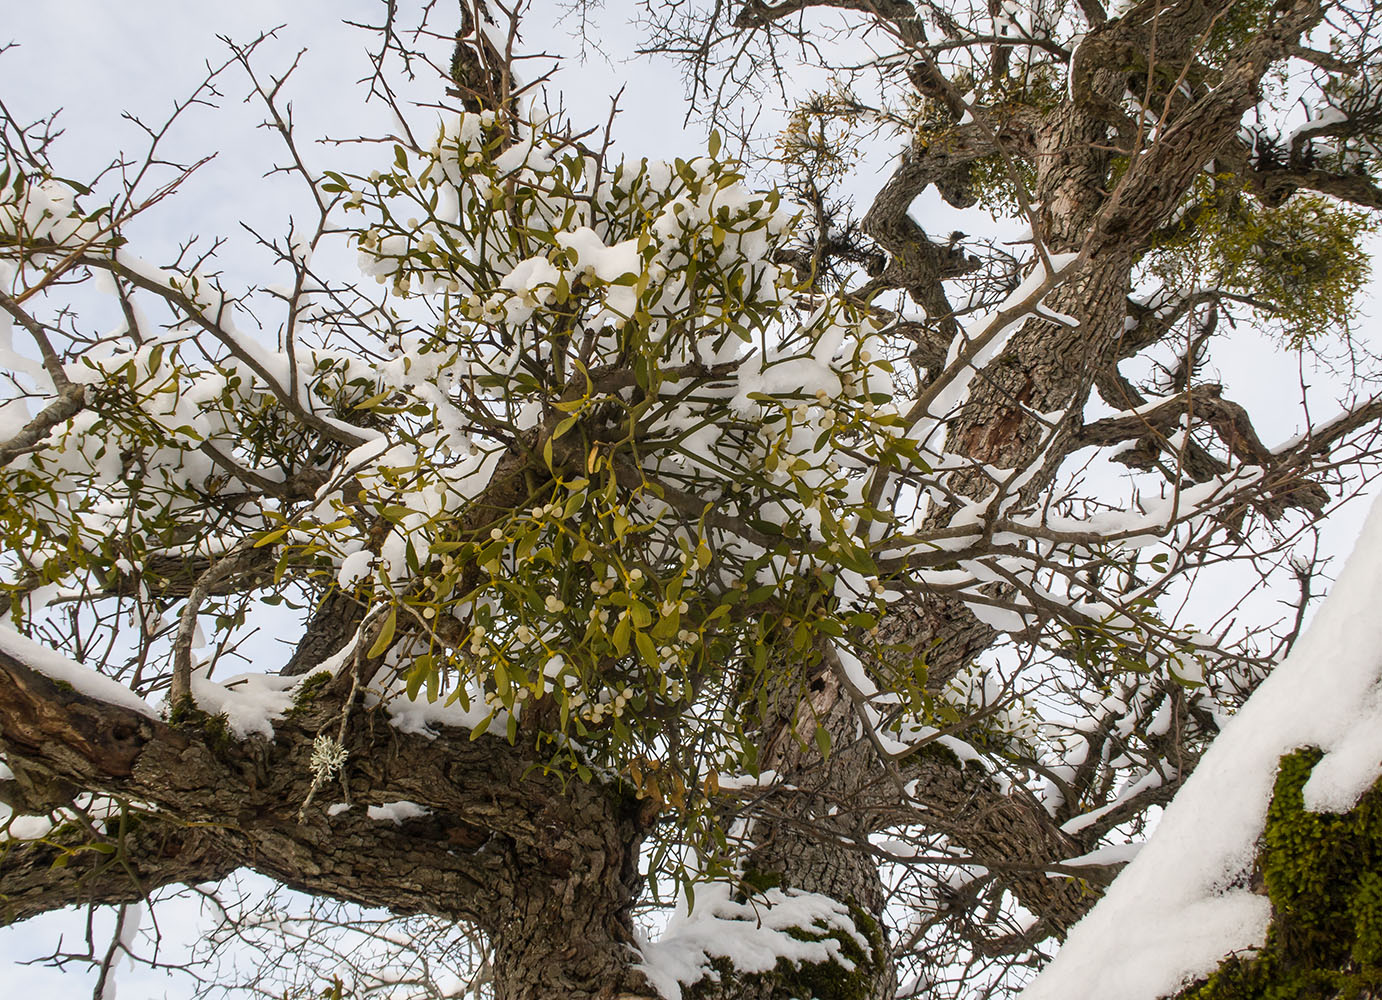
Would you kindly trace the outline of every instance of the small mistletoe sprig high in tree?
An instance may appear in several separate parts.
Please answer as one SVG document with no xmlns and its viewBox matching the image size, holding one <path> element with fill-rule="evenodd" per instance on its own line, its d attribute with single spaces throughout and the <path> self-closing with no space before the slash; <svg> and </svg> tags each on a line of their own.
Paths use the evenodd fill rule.
<svg viewBox="0 0 1382 1000">
<path fill-rule="evenodd" d="M 1123 862 L 1094 852 L 1132 836 L 1191 772 L 1205 746 L 1292 640 L 1299 623 L 1199 631 L 1176 608 L 1205 568 L 1235 561 L 1309 585 L 1311 569 L 1287 551 L 1374 457 L 1381 401 L 1369 397 L 1275 450 L 1196 368 L 1220 309 L 1259 310 L 1300 348 L 1310 323 L 1346 316 L 1361 280 L 1364 217 L 1201 169 L 1230 145 L 1262 79 L 1319 20 L 1307 3 L 1243 26 L 1250 56 L 1225 56 L 1200 5 L 1162 5 L 1200 25 L 1201 44 L 1155 49 L 1203 92 L 1120 160 L 1114 108 L 1128 93 L 1048 38 L 1017 89 L 1007 46 L 995 48 L 992 83 L 945 82 L 915 18 L 896 4 L 841 4 L 893 32 L 917 80 L 909 149 L 857 230 L 826 190 L 849 157 L 816 148 L 841 120 L 892 115 L 842 92 L 799 111 L 780 147 L 801 200 L 753 186 L 712 133 L 707 154 L 666 162 L 613 156 L 608 134 L 582 133 L 514 91 L 515 22 L 473 4 L 450 73 L 458 106 L 405 131 L 370 173 L 309 170 L 271 79 L 239 48 L 225 68 L 246 74 L 307 188 L 317 225 L 260 244 L 286 283 L 231 292 L 208 254 L 155 264 L 139 257 L 125 230 L 187 177 L 166 167 L 156 128 L 144 164 L 76 185 L 49 161 L 49 132 L 5 118 L 0 212 L 0 308 L 9 321 L 3 530 L 9 624 L 0 634 L 0 793 L 13 811 L 0 860 L 0 900 L 12 921 L 76 902 L 133 905 L 162 887 L 216 881 L 245 866 L 313 896 L 411 914 L 408 936 L 315 906 L 326 935 L 377 934 L 388 969 L 433 946 L 473 973 L 471 992 L 502 997 L 884 997 L 1011 987 L 1088 910 Z M 929 241 L 906 209 L 927 184 L 1032 222 L 1028 242 L 978 260 L 962 243 Z M 1186 360 L 1160 396 L 1143 395 L 1117 364 L 1181 337 Z M 1096 454 L 1144 472 L 1129 495 L 1081 495 L 1071 483 Z M 1142 20 L 1103 19 L 1082 59 L 1143 49 Z M 314 266 L 314 249 L 348 239 L 365 277 L 335 281 Z M 220 899 L 228 927 L 258 941 L 299 931 Z M 676 898 L 695 905 L 649 945 L 633 914 Z M 799 4 L 739 5 L 737 31 L 768 31 Z M 293 633 L 293 652 L 275 660 L 246 644 L 256 627 Z M 362 963 L 330 990 L 388 988 L 390 975 Z M 254 985 L 277 991 L 314 973 L 291 969 Z M 1130 297 L 1134 278 L 1164 282 L 1157 296 Z M 226 677 L 237 650 L 255 660 L 252 674 Z M 1096 384 L 1116 412 L 1084 414 Z M 1290 183 L 1336 193 L 1298 170 Z M 901 289 L 925 309 L 884 302 Z"/>
</svg>

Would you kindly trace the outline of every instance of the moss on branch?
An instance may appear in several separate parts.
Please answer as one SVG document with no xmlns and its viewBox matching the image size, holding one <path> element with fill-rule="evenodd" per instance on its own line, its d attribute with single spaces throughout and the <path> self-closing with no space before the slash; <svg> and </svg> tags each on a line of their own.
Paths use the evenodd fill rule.
<svg viewBox="0 0 1382 1000">
<path fill-rule="evenodd" d="M 1180 995 L 1183 1000 L 1285 1000 L 1297 998 L 1364 998 L 1382 995 L 1382 779 L 1347 814 L 1316 813 L 1304 808 L 1303 787 L 1323 754 L 1317 749 L 1298 750 L 1282 759 L 1259 856 L 1259 872 L 1272 905 L 1273 916 L 1265 944 L 1255 956 L 1229 957 L 1213 975 Z"/>
</svg>

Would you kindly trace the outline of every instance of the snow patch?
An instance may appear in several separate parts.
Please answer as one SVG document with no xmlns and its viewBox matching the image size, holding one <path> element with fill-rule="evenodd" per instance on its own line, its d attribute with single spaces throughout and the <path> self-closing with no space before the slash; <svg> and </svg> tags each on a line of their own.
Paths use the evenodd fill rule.
<svg viewBox="0 0 1382 1000">
<path fill-rule="evenodd" d="M 86 667 L 41 644 L 27 638 L 9 626 L 0 625 L 0 652 L 55 681 L 69 685 L 81 694 L 131 710 L 152 718 L 158 718 L 157 712 L 145 701 L 121 683 Z"/>
<path fill-rule="evenodd" d="M 1300 747 L 1317 746 L 1326 753 L 1304 790 L 1308 807 L 1347 811 L 1378 777 L 1382 748 L 1382 617 L 1376 613 L 1376 594 L 1382 591 L 1382 502 L 1375 503 L 1354 550 L 1327 600 L 1287 659 L 1263 683 L 1225 728 L 1168 808 L 1151 838 L 1098 904 L 1074 929 L 1055 959 L 1021 995 L 1024 1000 L 1051 1000 L 1085 996 L 1111 1000 L 1156 1000 L 1213 971 L 1227 954 L 1260 947 L 1270 920 L 1270 901 L 1245 887 L 1265 821 L 1280 758 Z"/>
<path fill-rule="evenodd" d="M 272 740 L 274 721 L 282 718 L 293 703 L 296 688 L 305 680 L 307 675 L 245 674 L 234 676 L 223 682 L 213 681 L 206 677 L 205 667 L 193 669 L 191 681 L 191 694 L 197 707 L 212 715 L 224 715 L 228 727 L 237 739 L 245 739 L 252 735 L 260 735 Z"/>
<path fill-rule="evenodd" d="M 431 812 L 428 808 L 407 800 L 398 800 L 380 805 L 367 807 L 366 813 L 369 819 L 379 821 L 388 820 L 400 826 L 406 820 L 427 815 Z"/>
<path fill-rule="evenodd" d="M 726 958 L 737 971 L 749 974 L 770 972 L 781 958 L 797 964 L 833 962 L 850 971 L 855 965 L 841 953 L 841 941 L 832 936 L 816 941 L 803 940 L 790 933 L 794 927 L 828 933 L 842 932 L 852 937 L 867 955 L 871 945 L 855 928 L 845 905 L 824 895 L 774 888 L 743 902 L 735 901 L 730 884 L 718 882 L 697 888 L 695 908 L 689 913 L 681 902 L 663 934 L 656 941 L 641 944 L 642 963 L 637 966 L 667 1000 L 682 1000 L 682 986 L 691 986 L 707 976 L 715 975 L 710 963 L 712 958 Z"/>
</svg>

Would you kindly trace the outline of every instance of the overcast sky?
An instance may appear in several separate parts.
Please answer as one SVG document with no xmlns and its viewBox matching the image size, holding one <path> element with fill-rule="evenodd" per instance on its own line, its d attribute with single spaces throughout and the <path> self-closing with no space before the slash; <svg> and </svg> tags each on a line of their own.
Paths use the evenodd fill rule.
<svg viewBox="0 0 1382 1000">
<path fill-rule="evenodd" d="M 120 117 L 127 112 L 155 126 L 206 77 L 208 64 L 221 64 L 229 54 L 219 35 L 243 44 L 281 24 L 278 36 L 260 48 L 255 64 L 266 73 L 281 74 L 306 49 L 288 90 L 302 139 L 388 134 L 394 125 L 383 105 L 365 106 L 359 80 L 371 70 L 365 53 L 374 36 L 343 21 L 376 22 L 383 5 L 376 0 L 241 0 L 227 4 L 177 0 L 46 0 L 42 4 L 5 0 L 0 41 L 19 43 L 0 57 L 0 97 L 16 117 L 29 120 L 61 107 L 66 134 L 53 151 L 58 170 L 75 179 L 89 177 L 122 151 L 137 155 L 147 142 L 138 127 Z M 263 108 L 243 103 L 249 87 L 243 75 L 233 71 L 222 78 L 219 108 L 194 108 L 169 135 L 167 154 L 184 163 L 217 153 L 176 196 L 130 228 L 137 253 L 157 262 L 190 234 L 231 239 L 221 258 L 229 287 L 269 282 L 242 222 L 268 235 L 281 234 L 290 215 L 305 208 L 300 181 L 259 179 L 283 153 L 275 137 L 257 126 Z M 684 130 L 680 78 L 674 66 L 629 63 L 638 33 L 617 18 L 606 17 L 599 35 L 605 54 L 567 63 L 554 79 L 575 119 L 588 128 L 607 119 L 610 99 L 632 75 L 637 78 L 621 97 L 618 132 L 624 152 L 662 156 L 697 155 L 705 146 L 701 129 Z M 85 920 L 79 913 L 47 915 L 0 934 L 0 995 L 88 995 L 95 977 L 72 965 L 66 973 L 19 963 L 54 950 L 61 936 L 66 950 L 84 950 Z M 191 995 L 188 980 L 125 968 L 118 975 L 121 1000 Z M 304 151 L 312 170 L 356 167 L 366 172 L 386 150 L 306 145 Z M 543 51 L 573 51 L 569 27 L 559 23 L 550 10 L 528 22 L 524 41 Z M 160 908 L 160 929 L 177 941 L 196 931 L 195 906 Z M 420 102 L 441 96 L 432 79 L 422 78 L 411 93 Z M 441 3 L 438 26 L 450 30 L 453 4 Z M 98 950 L 110 940 L 109 920 L 95 934 Z"/>
<path fill-rule="evenodd" d="M 290 89 L 302 138 L 387 133 L 393 126 L 382 106 L 366 107 L 357 81 L 370 70 L 364 53 L 373 38 L 342 20 L 374 21 L 382 6 L 377 0 L 246 0 L 228 4 L 172 0 L 50 0 L 38 4 L 7 0 L 0 41 L 14 40 L 19 45 L 0 56 L 0 97 L 18 117 L 35 117 L 61 106 L 67 135 L 55 151 L 59 169 L 78 179 L 108 163 L 119 149 L 135 153 L 144 145 L 139 129 L 120 118 L 127 111 L 154 125 L 168 115 L 174 99 L 186 96 L 227 53 L 219 34 L 246 43 L 264 30 L 283 24 L 279 37 L 262 47 L 257 64 L 266 73 L 282 73 L 300 49 L 307 49 Z M 272 136 L 255 128 L 262 110 L 242 103 L 248 87 L 240 74 L 225 75 L 219 108 L 196 108 L 170 137 L 173 158 L 190 162 L 211 151 L 218 154 L 169 205 L 138 224 L 136 252 L 156 260 L 191 232 L 233 238 L 222 262 L 230 285 L 265 282 L 240 223 L 277 235 L 301 201 L 302 189 L 290 181 L 257 181 L 281 152 Z M 553 82 L 577 122 L 592 127 L 605 121 L 611 95 L 626 83 L 616 135 L 624 153 L 655 156 L 696 155 L 704 148 L 703 130 L 695 124 L 685 129 L 680 71 L 668 63 L 628 62 L 639 39 L 638 31 L 607 12 L 597 34 L 605 55 L 566 64 Z M 1243 335 L 1233 355 L 1243 363 L 1224 370 L 1229 395 L 1249 406 L 1269 446 L 1299 430 L 1300 411 L 1280 401 L 1299 397 L 1301 383 L 1317 380 L 1290 352 L 1264 349 L 1262 337 Z M 41 968 L 5 971 L 6 965 L 55 946 L 57 930 L 82 935 L 82 920 L 60 915 L 31 922 L 19 931 L 0 932 L 0 990 L 13 997 L 45 987 L 51 995 L 77 995 L 75 980 Z M 556 22 L 554 0 L 538 0 L 544 16 L 531 17 L 527 40 L 536 48 L 571 51 L 570 26 Z M 309 145 L 310 168 L 364 166 L 367 151 Z M 162 979 L 125 971 L 121 992 L 125 1000 L 163 995 Z M 1349 546 L 1365 507 L 1355 505 L 1328 530 L 1335 550 Z M 858 189 L 874 190 L 887 163 L 886 155 L 864 165 Z M 952 219 L 931 203 L 924 222 L 932 232 L 949 232 Z M 431 79 L 413 93 L 421 101 L 437 97 Z M 187 995 L 185 981 L 169 986 L 169 996 Z M 1325 398 L 1316 415 L 1334 409 Z M 634 6 L 631 0 L 620 0 L 609 7 Z"/>
</svg>

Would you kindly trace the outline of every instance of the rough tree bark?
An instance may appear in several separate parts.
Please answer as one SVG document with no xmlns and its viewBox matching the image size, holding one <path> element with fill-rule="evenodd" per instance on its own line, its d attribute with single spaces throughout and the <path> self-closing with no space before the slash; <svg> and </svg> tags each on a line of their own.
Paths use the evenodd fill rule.
<svg viewBox="0 0 1382 1000">
<path fill-rule="evenodd" d="M 88 792 L 142 804 L 130 827 L 73 828 L 0 854 L 0 897 L 6 922 L 78 902 L 131 903 L 161 885 L 216 880 L 242 865 L 310 893 L 474 923 L 494 942 L 495 986 L 501 1000 L 652 998 L 655 992 L 638 969 L 631 909 L 639 898 L 638 856 L 657 811 L 619 781 L 566 782 L 543 773 L 538 760 L 498 738 L 446 730 L 431 738 L 399 732 L 337 684 L 320 688 L 275 727 L 273 740 L 237 741 L 196 711 L 163 721 L 64 687 L 9 653 L 0 653 L 0 749 L 14 774 L 0 796 L 23 812 L 45 812 Z M 1273 23 L 1231 60 L 1216 82 L 1195 84 L 1164 131 L 1114 180 L 1110 166 L 1121 144 L 1141 138 L 1116 105 L 1138 69 L 1121 56 L 1146 51 L 1155 14 L 1158 59 L 1178 78 L 1221 8 L 1198 0 L 1145 0 L 1091 31 L 1072 69 L 1072 92 L 1047 111 L 1013 116 L 989 137 L 956 123 L 956 142 L 909 150 L 864 219 L 867 230 L 890 257 L 877 286 L 903 288 L 954 336 L 959 336 L 942 284 L 967 266 L 961 254 L 931 240 L 907 214 L 913 199 L 932 183 L 954 192 L 956 169 L 999 148 L 1035 167 L 1038 235 L 1050 253 L 1080 255 L 1046 303 L 1074 322 L 1028 321 L 985 376 L 951 430 L 951 450 L 984 465 L 1008 469 L 1043 468 L 1024 487 L 1032 496 L 1046 486 L 1066 452 L 1089 439 L 1080 417 L 1093 386 L 1118 385 L 1117 363 L 1126 354 L 1132 267 L 1207 162 L 1230 153 L 1268 67 L 1302 40 L 1321 13 L 1313 0 L 1279 4 Z M 885 896 L 867 838 L 899 820 L 897 780 L 911 785 L 927 809 L 921 821 L 1003 876 L 1012 893 L 1057 937 L 1090 907 L 1099 883 L 1048 878 L 1050 867 L 1091 847 L 1090 836 L 1062 833 L 1057 816 L 940 751 L 884 762 L 864 733 L 847 684 L 824 660 L 804 685 L 774 694 L 783 710 L 764 727 L 762 766 L 778 772 L 784 788 L 764 797 L 750 830 L 754 843 L 744 869 L 776 885 L 826 894 L 856 909 L 874 947 L 850 982 L 860 997 L 885 998 L 896 986 L 881 922 Z M 881 642 L 925 655 L 935 692 L 993 641 L 995 632 L 947 595 L 919 590 L 884 622 Z M 319 808 L 298 816 L 313 784 L 312 741 L 345 713 L 350 765 L 338 794 L 353 807 L 334 816 Z M 356 623 L 357 609 L 332 605 L 314 618 L 288 670 L 305 670 L 339 648 Z M 698 995 L 786 1000 L 795 987 L 773 975 L 739 978 L 728 967 Z M 480 103 L 509 87 L 485 59 L 460 45 L 464 99 Z M 821 1 L 875 19 L 905 39 L 916 37 L 912 4 Z M 814 3 L 744 4 L 736 24 L 749 31 Z M 429 812 L 394 824 L 367 820 L 364 806 L 415 801 Z M 1258 177 L 1265 190 L 1329 185 L 1298 170 Z M 823 761 L 810 737 L 822 725 L 835 749 Z M 940 525 L 959 508 L 953 505 L 931 515 Z M 935 73 L 912 77 L 934 87 Z"/>
<path fill-rule="evenodd" d="M 6 798 L 34 812 L 66 805 L 77 790 L 141 803 L 134 828 L 64 829 L 57 836 L 75 856 L 64 868 L 50 867 L 62 848 L 39 840 L 0 854 L 0 883 L 6 923 L 77 902 L 135 902 L 163 884 L 215 881 L 242 865 L 305 892 L 411 913 L 424 913 L 475 923 L 494 942 L 497 995 L 507 998 L 646 996 L 649 989 L 633 968 L 631 907 L 638 894 L 637 853 L 650 818 L 627 789 L 618 785 L 567 783 L 539 775 L 535 764 L 501 739 L 447 731 L 433 738 L 406 734 L 358 709 L 344 744 L 353 757 L 346 787 L 323 790 L 354 804 L 334 817 L 322 807 L 298 815 L 314 780 L 310 759 L 316 734 L 337 724 L 346 699 L 327 690 L 298 705 L 271 740 L 233 740 L 216 720 L 190 710 L 171 723 L 74 691 L 0 651 L 0 674 L 7 695 L 0 702 L 0 745 L 14 775 Z M 420 804 L 428 813 L 393 823 L 370 820 L 365 808 L 403 800 Z"/>
</svg>

